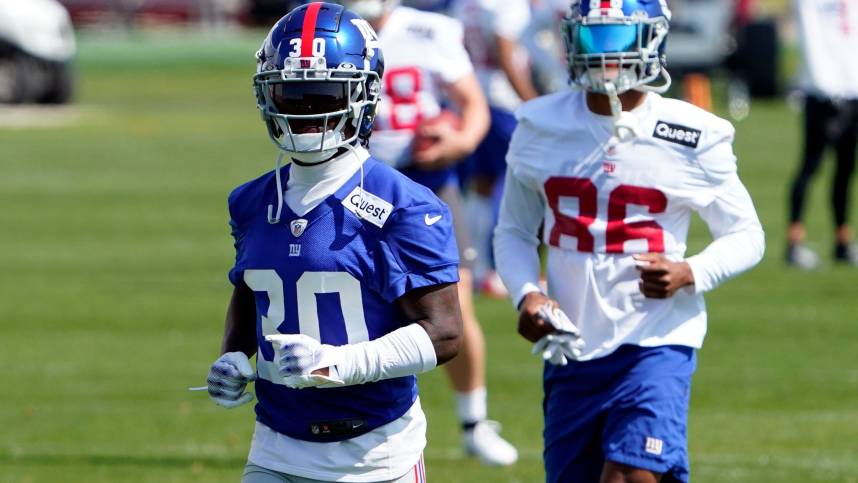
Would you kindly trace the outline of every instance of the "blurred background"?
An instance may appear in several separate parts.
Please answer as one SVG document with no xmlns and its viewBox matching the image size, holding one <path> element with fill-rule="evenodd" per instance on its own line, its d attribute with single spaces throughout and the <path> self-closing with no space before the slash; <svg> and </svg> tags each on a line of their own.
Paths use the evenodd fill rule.
<svg viewBox="0 0 858 483">
<path fill-rule="evenodd" d="M 251 87 L 255 53 L 271 24 L 297 2 L 267 0 L 0 0 L 0 362 L 6 383 L 0 397 L 0 482 L 83 481 L 110 482 L 239 481 L 250 440 L 252 408 L 225 411 L 186 387 L 201 385 L 218 350 L 230 288 L 226 275 L 233 257 L 225 198 L 233 187 L 270 169 L 276 154 L 259 119 Z M 668 68 L 675 80 L 670 96 L 681 97 L 734 121 L 740 173 L 753 196 L 768 236 L 767 257 L 758 268 L 707 296 L 711 331 L 700 353 L 690 416 L 690 450 L 695 481 L 793 481 L 858 482 L 858 363 L 853 351 L 858 341 L 858 269 L 824 260 L 817 271 L 799 271 L 785 266 L 788 185 L 799 161 L 801 142 L 801 97 L 796 93 L 799 53 L 795 19 L 787 0 L 667 0 L 675 14 L 668 40 Z M 515 312 L 488 283 L 476 301 L 488 342 L 489 416 L 504 423 L 504 435 L 520 449 L 521 461 L 506 469 L 485 468 L 463 456 L 450 391 L 440 370 L 421 376 L 421 396 L 430 421 L 427 472 L 431 481 L 535 482 L 543 479 L 541 459 L 541 364 L 515 332 Z M 566 87 L 557 27 L 564 3 L 532 0 L 532 25 L 521 41 L 534 84 L 543 93 Z M 806 224 L 811 246 L 826 251 L 833 242 L 826 192 L 832 164 L 827 162 L 808 196 Z M 704 225 L 694 224 L 688 253 L 699 251 L 710 239 Z M 413 0 L 414 7 L 444 10 L 445 2 Z"/>
</svg>

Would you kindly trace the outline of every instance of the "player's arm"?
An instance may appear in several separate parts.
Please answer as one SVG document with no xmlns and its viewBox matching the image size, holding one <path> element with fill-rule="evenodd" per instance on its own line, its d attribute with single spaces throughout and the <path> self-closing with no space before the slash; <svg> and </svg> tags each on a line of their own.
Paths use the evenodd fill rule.
<svg viewBox="0 0 858 483">
<path fill-rule="evenodd" d="M 221 345 L 221 353 L 236 352 L 242 352 L 249 358 L 257 352 L 256 327 L 255 322 L 256 318 L 254 294 L 248 286 L 242 283 L 235 286 L 227 309 L 223 339 Z"/>
<path fill-rule="evenodd" d="M 409 323 L 402 327 L 371 341 L 335 346 L 323 344 L 310 337 L 300 334 L 282 334 L 267 336 L 266 340 L 274 343 L 278 361 L 278 369 L 287 386 L 295 388 L 317 387 L 328 388 L 354 385 L 419 374 L 453 358 L 458 352 L 461 341 L 462 327 L 456 284 L 448 283 L 414 289 L 406 293 L 394 302 Z"/>
<path fill-rule="evenodd" d="M 416 152 L 414 158 L 414 164 L 439 168 L 453 164 L 464 158 L 473 152 L 482 140 L 488 130 L 490 121 L 487 102 L 483 94 L 476 76 L 470 72 L 447 86 L 447 96 L 458 109 L 461 114 L 461 128 L 457 130 L 445 123 L 441 123 L 422 127 L 422 134 L 428 137 L 437 138 L 438 141 L 426 149 Z"/>
<path fill-rule="evenodd" d="M 458 352 L 462 330 L 456 283 L 458 279 L 458 259 L 450 211 L 436 198 L 432 197 L 398 209 L 387 222 L 386 235 L 377 255 L 375 279 L 366 281 L 397 309 L 401 327 L 372 340 L 337 346 L 328 345 L 301 334 L 275 335 L 265 338 L 275 343 L 276 363 L 286 385 L 294 388 L 315 387 L 327 388 L 361 384 L 419 374 L 453 358 Z"/>
<path fill-rule="evenodd" d="M 708 134 L 713 141 L 706 147 L 701 148 L 698 158 L 701 176 L 699 181 L 705 181 L 710 188 L 697 188 L 703 194 L 693 202 L 694 208 L 709 227 L 713 240 L 701 253 L 681 261 L 671 261 L 661 254 L 635 255 L 641 275 L 640 287 L 643 294 L 651 298 L 665 298 L 673 296 L 680 288 L 688 287 L 697 293 L 708 291 L 759 263 L 763 256 L 765 247 L 764 233 L 750 195 L 738 176 L 735 157 L 732 150 L 733 128 L 724 120 Z"/>
<path fill-rule="evenodd" d="M 495 35 L 495 39 L 499 66 L 506 76 L 518 96 L 525 102 L 539 96 L 530 78 L 529 73 L 519 60 L 517 53 L 521 47 L 518 42 L 509 38 L 499 35 Z"/>
<path fill-rule="evenodd" d="M 695 292 L 705 292 L 713 289 L 725 281 L 753 267 L 762 260 L 765 249 L 765 236 L 750 195 L 737 175 L 733 175 L 721 186 L 715 199 L 704 207 L 698 209 L 698 213 L 708 226 L 714 239 L 702 252 L 686 259 L 693 275 Z"/>
<path fill-rule="evenodd" d="M 221 355 L 212 365 L 207 378 L 208 392 L 213 402 L 228 408 L 234 408 L 252 400 L 254 395 L 245 392 L 246 385 L 257 377 L 249 361 L 249 357 L 256 353 L 257 348 L 255 318 L 255 304 L 253 292 L 244 284 L 236 284 L 227 311 L 223 338 L 221 345 Z"/>
<path fill-rule="evenodd" d="M 395 301 L 397 306 L 407 319 L 420 326 L 426 333 L 433 347 L 437 366 L 446 362 L 457 356 L 462 340 L 462 322 L 456 284 L 449 283 L 440 285 L 435 285 L 412 290 Z"/>
<path fill-rule="evenodd" d="M 691 286 L 696 293 L 712 290 L 725 281 L 753 267 L 762 259 L 765 248 L 764 234 L 749 193 L 737 176 L 735 174 L 719 188 L 719 192 L 712 202 L 697 211 L 707 224 L 714 239 L 701 253 L 679 262 L 670 261 L 662 254 L 635 255 L 641 275 L 640 289 L 643 294 L 650 298 L 667 298 L 673 296 L 678 289 Z"/>
<path fill-rule="evenodd" d="M 540 266 L 538 251 L 539 242 L 538 233 L 544 214 L 544 200 L 540 194 L 515 176 L 513 169 L 508 169 L 506 176 L 498 224 L 494 233 L 493 245 L 497 271 L 511 295 L 514 304 L 520 311 L 518 330 L 520 335 L 533 343 L 555 330 L 540 314 L 540 308 L 549 302 L 556 307 L 556 303 L 543 294 L 538 284 L 539 280 Z"/>
</svg>

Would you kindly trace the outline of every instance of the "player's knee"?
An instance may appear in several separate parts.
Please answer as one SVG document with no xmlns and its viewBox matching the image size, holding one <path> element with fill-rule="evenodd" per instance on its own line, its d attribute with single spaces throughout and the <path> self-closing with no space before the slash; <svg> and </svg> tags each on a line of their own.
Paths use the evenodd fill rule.
<svg viewBox="0 0 858 483">
<path fill-rule="evenodd" d="M 662 476 L 647 470 L 635 467 L 614 462 L 606 462 L 600 479 L 600 483 L 658 483 Z"/>
</svg>

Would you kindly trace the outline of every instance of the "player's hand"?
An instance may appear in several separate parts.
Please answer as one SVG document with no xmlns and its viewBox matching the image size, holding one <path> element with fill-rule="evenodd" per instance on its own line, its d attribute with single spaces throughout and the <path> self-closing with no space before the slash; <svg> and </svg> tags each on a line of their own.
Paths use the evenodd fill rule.
<svg viewBox="0 0 858 483">
<path fill-rule="evenodd" d="M 648 298 L 665 299 L 674 295 L 676 291 L 686 286 L 694 284 L 694 278 L 690 267 L 686 261 L 674 262 L 669 260 L 663 254 L 655 253 L 633 255 L 637 268 L 641 273 L 641 279 L 639 285 L 642 294 Z"/>
<path fill-rule="evenodd" d="M 560 306 L 540 292 L 532 292 L 527 294 L 520 304 L 520 312 L 518 324 L 518 333 L 527 340 L 534 343 L 538 341 L 548 334 L 555 332 L 554 327 L 547 321 L 543 317 L 541 310 L 546 303 L 550 303 L 553 308 Z"/>
<path fill-rule="evenodd" d="M 244 392 L 247 384 L 256 379 L 256 374 L 247 357 L 243 352 L 231 352 L 221 355 L 211 366 L 207 381 L 209 397 L 217 404 L 227 408 L 234 408 L 251 401 L 254 397 L 252 393 Z"/>
<path fill-rule="evenodd" d="M 585 344 L 580 332 L 563 311 L 550 302 L 546 302 L 540 309 L 540 316 L 554 328 L 555 332 L 545 335 L 535 343 L 532 353 L 540 356 L 551 364 L 565 366 L 569 359 L 576 360 L 580 357 Z"/>
<path fill-rule="evenodd" d="M 470 154 L 470 150 L 462 141 L 461 133 L 447 123 L 440 123 L 431 125 L 424 125 L 419 128 L 422 136 L 433 138 L 438 140 L 426 148 L 415 152 L 413 156 L 413 165 L 424 170 L 437 170 L 454 164 Z"/>
<path fill-rule="evenodd" d="M 299 389 L 310 387 L 338 387 L 344 384 L 336 365 L 342 361 L 342 352 L 339 347 L 323 344 L 316 340 L 303 334 L 276 334 L 266 336 L 265 339 L 274 345 L 275 353 L 275 364 L 286 386 Z"/>
</svg>

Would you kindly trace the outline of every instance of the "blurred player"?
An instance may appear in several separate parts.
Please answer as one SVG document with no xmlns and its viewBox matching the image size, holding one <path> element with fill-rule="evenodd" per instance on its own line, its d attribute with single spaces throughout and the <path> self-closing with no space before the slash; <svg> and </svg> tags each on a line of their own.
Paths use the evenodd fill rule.
<svg viewBox="0 0 858 483">
<path fill-rule="evenodd" d="M 275 24 L 259 51 L 254 85 L 258 106 L 272 140 L 281 150 L 276 169 L 239 187 L 229 196 L 230 222 L 235 240 L 236 262 L 228 277 L 235 286 L 228 311 L 221 356 L 212 366 L 208 380 L 209 395 L 220 405 L 233 408 L 254 398 L 243 390 L 249 381 L 256 379 L 256 425 L 243 483 L 331 481 L 366 482 L 424 482 L 422 456 L 427 426 L 418 396 L 415 376 L 455 357 L 460 344 L 461 326 L 457 296 L 457 256 L 450 211 L 433 193 L 368 155 L 363 146 L 368 141 L 383 80 L 384 62 L 375 32 L 364 19 L 336 4 L 314 3 L 295 9 Z M 247 359 L 257 353 L 256 372 Z M 292 163 L 280 168 L 284 156 Z"/>
<path fill-rule="evenodd" d="M 534 86 L 540 94 L 553 93 L 565 88 L 567 84 L 568 76 L 564 54 L 564 48 L 560 33 L 559 25 L 568 12 L 569 0 L 531 0 L 531 20 L 527 28 L 522 35 L 522 44 L 527 50 L 531 66 Z"/>
<path fill-rule="evenodd" d="M 831 192 L 831 202 L 835 225 L 835 243 L 833 254 L 835 260 L 858 266 L 858 247 L 852 244 L 853 235 L 850 230 L 848 213 L 851 181 L 855 166 L 856 148 L 858 144 L 858 63 L 844 60 L 854 58 L 858 48 L 858 2 L 843 0 L 795 0 L 795 6 L 802 42 L 803 66 L 801 83 L 805 93 L 804 122 L 804 143 L 801 165 L 792 182 L 788 236 L 787 262 L 799 268 L 812 269 L 819 265 L 819 256 L 804 245 L 806 231 L 802 222 L 807 185 L 820 166 L 826 146 L 832 146 L 836 154 L 836 165 Z"/>
<path fill-rule="evenodd" d="M 411 178 L 434 191 L 451 209 L 461 258 L 459 292 L 464 327 L 462 348 L 458 357 L 445 366 L 456 393 L 458 415 L 463 426 L 463 442 L 466 452 L 491 465 L 509 465 L 517 460 L 517 450 L 498 435 L 497 424 L 487 420 L 484 337 L 472 303 L 472 280 L 471 269 L 475 256 L 475 250 L 469 240 L 455 165 L 472 152 L 482 139 L 488 127 L 488 109 L 462 42 L 462 28 L 460 23 L 444 16 L 399 6 L 392 0 L 346 0 L 345 4 L 366 18 L 378 32 L 380 45 L 385 53 L 386 73 L 370 151 L 374 157 L 400 169 Z M 434 119 L 441 114 L 442 99 L 449 99 L 461 115 L 461 125 L 458 129 L 444 122 L 434 123 Z M 435 140 L 422 144 L 421 140 Z"/>
<path fill-rule="evenodd" d="M 451 14 L 463 22 L 465 30 L 465 46 L 474 64 L 477 76 L 491 106 L 491 125 L 488 134 L 474 153 L 462 166 L 463 180 L 471 190 L 467 199 L 468 218 L 479 257 L 475 267 L 475 274 L 478 286 L 486 293 L 494 295 L 507 295 L 491 268 L 490 238 L 497 216 L 497 207 L 505 169 L 505 157 L 510 138 L 515 127 L 515 119 L 512 113 L 521 102 L 536 97 L 537 93 L 530 79 L 526 51 L 520 44 L 521 37 L 531 20 L 529 0 L 452 0 Z"/>
<path fill-rule="evenodd" d="M 749 194 L 739 179 L 732 147 L 734 128 L 726 121 L 682 101 L 665 99 L 658 95 L 669 83 L 662 54 L 670 13 L 662 0 L 590 0 L 574 4 L 563 26 L 572 83 L 585 91 L 566 91 L 537 99 L 523 106 L 509 152 L 507 180 L 494 244 L 498 269 L 520 312 L 518 333 L 537 345 L 538 353 L 550 359 L 544 370 L 544 456 L 548 482 L 631 482 L 688 481 L 687 416 L 691 379 L 706 330 L 707 317 L 702 294 L 759 262 L 764 251 L 764 235 Z M 699 213 L 715 238 L 700 254 L 684 259 L 687 233 L 692 213 Z M 548 246 L 548 296 L 539 291 L 538 232 L 544 222 L 543 240 Z"/>
</svg>

